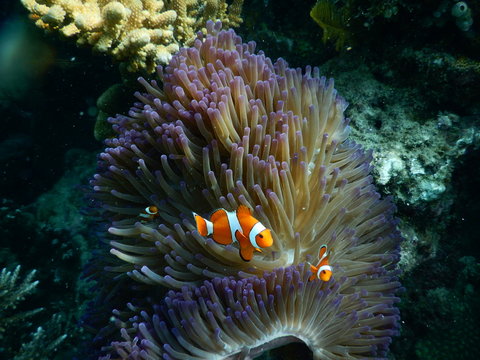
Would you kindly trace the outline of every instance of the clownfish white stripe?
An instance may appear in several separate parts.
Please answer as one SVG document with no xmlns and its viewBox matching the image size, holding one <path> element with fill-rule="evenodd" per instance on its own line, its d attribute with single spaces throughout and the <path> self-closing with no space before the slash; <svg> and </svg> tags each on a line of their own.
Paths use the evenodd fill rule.
<svg viewBox="0 0 480 360">
<path fill-rule="evenodd" d="M 317 267 L 322 261 L 324 260 L 322 259 L 324 259 L 328 256 L 328 252 L 325 252 L 319 260 L 318 263 Z"/>
<path fill-rule="evenodd" d="M 241 234 L 243 231 L 237 216 L 236 210 L 231 212 L 225 210 L 230 228 L 231 234 L 231 238 L 233 242 L 237 241 L 236 238 L 236 234 L 235 236 L 237 229 Z"/>
<path fill-rule="evenodd" d="M 146 207 L 144 211 L 148 214 L 150 215 L 154 215 L 159 211 L 152 211 L 150 210 L 150 206 Z"/>
<path fill-rule="evenodd" d="M 207 236 L 211 235 L 212 233 L 213 235 L 213 223 L 210 221 L 205 219 L 206 226 L 207 230 Z"/>
<path fill-rule="evenodd" d="M 256 242 L 256 236 L 266 229 L 266 228 L 262 223 L 258 222 L 252 227 L 252 228 L 249 233 L 249 238 L 250 242 L 255 248 L 259 248 L 260 247 Z"/>
<path fill-rule="evenodd" d="M 324 265 L 322 266 L 318 269 L 317 276 L 320 280 L 321 279 L 320 276 L 322 271 L 331 271 L 332 273 L 332 269 L 331 266 L 327 265 Z"/>
</svg>

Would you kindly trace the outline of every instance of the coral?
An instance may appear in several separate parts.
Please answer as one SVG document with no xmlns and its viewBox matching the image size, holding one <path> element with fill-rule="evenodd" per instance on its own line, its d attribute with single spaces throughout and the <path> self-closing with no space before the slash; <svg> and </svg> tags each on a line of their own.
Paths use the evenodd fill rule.
<svg viewBox="0 0 480 360">
<path fill-rule="evenodd" d="M 457 2 L 452 6 L 451 11 L 452 16 L 455 18 L 455 22 L 459 29 L 463 31 L 468 31 L 471 27 L 473 23 L 472 15 L 471 10 L 468 6 L 468 4 L 462 1 Z"/>
<path fill-rule="evenodd" d="M 25 327 L 22 332 L 15 332 L 21 329 L 20 323 L 24 326 L 29 323 L 29 319 L 34 315 L 44 310 L 44 308 L 37 308 L 33 310 L 21 311 L 17 310 L 18 304 L 34 293 L 39 282 L 33 280 L 37 271 L 34 270 L 27 274 L 20 283 L 19 278 L 21 267 L 19 264 L 13 271 L 8 271 L 4 267 L 0 273 L 0 344 L 0 353 L 4 356 L 16 360 L 39 359 L 46 359 L 51 357 L 58 345 L 64 341 L 67 335 L 63 333 L 63 322 L 60 315 L 54 315 L 52 319 L 45 324 L 47 331 L 42 327 L 38 327 L 36 331 L 30 334 L 28 340 L 23 338 Z M 10 341 L 11 331 L 17 339 L 19 333 L 22 334 L 21 338 L 25 341 L 19 349 L 15 349 L 16 341 Z"/>
<path fill-rule="evenodd" d="M 36 201 L 26 206 L 21 206 L 18 201 L 4 200 L 0 202 L 0 264 L 7 264 L 9 269 L 21 264 L 23 270 L 26 266 L 37 269 L 33 281 L 29 272 L 23 276 L 21 270 L 13 287 L 5 292 L 0 288 L 0 328 L 8 318 L 10 323 L 5 324 L 6 331 L 0 334 L 0 358 L 13 360 L 50 359 L 54 360 L 69 359 L 78 354 L 81 342 L 85 340 L 84 329 L 78 326 L 78 320 L 83 310 L 83 303 L 88 299 L 90 286 L 80 278 L 81 269 L 90 255 L 91 250 L 88 245 L 88 224 L 93 220 L 85 216 L 80 209 L 84 204 L 83 195 L 78 184 L 86 181 L 95 167 L 95 154 L 73 148 L 64 155 L 68 167 L 62 179 L 48 191 L 39 196 Z M 13 310 L 4 304 L 3 298 L 16 299 L 24 287 L 28 278 L 30 284 L 40 282 Z M 24 317 L 24 311 L 35 311 L 35 316 Z M 14 276 L 17 270 L 10 273 Z"/>
<path fill-rule="evenodd" d="M 375 148 L 373 176 L 384 193 L 393 195 L 403 215 L 401 229 L 403 235 L 406 239 L 402 247 L 401 267 L 406 273 L 423 262 L 436 256 L 438 252 L 444 251 L 441 239 L 450 221 L 458 216 L 452 207 L 456 201 L 460 201 L 455 192 L 455 171 L 466 154 L 478 148 L 480 131 L 476 117 L 459 116 L 454 113 L 441 111 L 429 112 L 426 108 L 426 100 L 423 96 L 424 92 L 414 88 L 393 86 L 385 82 L 378 81 L 371 69 L 351 59 L 345 62 L 333 61 L 323 65 L 324 71 L 334 74 L 338 90 L 353 102 L 348 114 L 353 118 L 351 138 L 367 147 Z"/>
<path fill-rule="evenodd" d="M 229 6 L 225 0 L 173 0 L 172 7 L 178 15 L 178 19 L 175 24 L 177 37 L 179 41 L 190 44 L 192 39 L 194 39 L 196 31 L 200 29 L 204 32 L 206 31 L 205 24 L 208 19 L 216 19 L 221 21 L 227 27 L 238 27 L 242 21 L 241 14 L 243 4 L 243 0 L 233 0 Z"/>
<path fill-rule="evenodd" d="M 63 318 L 60 314 L 54 314 L 50 320 L 42 326 L 40 326 L 30 335 L 31 339 L 27 342 L 23 343 L 21 347 L 12 360 L 50 359 L 57 349 L 64 341 L 68 336 L 65 332 L 65 326 Z"/>
<path fill-rule="evenodd" d="M 330 0 L 319 0 L 311 10 L 310 15 L 319 25 L 323 31 L 322 41 L 325 43 L 329 41 L 335 42 L 335 49 L 338 51 L 344 49 L 346 42 L 351 40 L 351 34 L 347 28 L 348 24 L 348 7 L 336 8 L 334 2 Z"/>
<path fill-rule="evenodd" d="M 399 74 L 407 72 L 415 79 L 417 88 L 421 90 L 425 96 L 432 99 L 430 101 L 436 104 L 441 104 L 443 108 L 448 107 L 454 109 L 459 112 L 470 114 L 476 114 L 478 111 L 478 103 L 476 95 L 480 90 L 480 63 L 478 59 L 455 55 L 426 47 L 417 50 L 409 48 L 404 49 L 400 52 L 395 54 L 396 58 L 392 63 L 394 68 Z M 451 92 L 447 91 L 453 86 L 459 91 Z"/>
<path fill-rule="evenodd" d="M 319 76 L 319 69 L 290 69 L 282 58 L 273 64 L 262 52 L 256 55 L 254 42 L 244 44 L 233 30 L 220 31 L 220 24 L 209 23 L 207 37 L 201 33 L 191 48 L 183 48 L 159 74 L 163 86 L 139 78 L 147 93 L 136 93 L 138 100 L 127 116 L 120 115 L 111 120 L 117 137 L 105 140 L 107 147 L 100 157 L 99 170 L 92 180 L 93 204 L 106 223 L 109 232 L 102 239 L 116 258 L 96 255 L 88 273 L 98 281 L 100 297 L 93 306 L 89 324 L 106 326 L 94 311 L 111 307 L 124 339 L 112 342 L 111 356 L 124 358 L 150 353 L 154 360 L 163 354 L 172 357 L 224 358 L 288 335 L 296 336 L 313 348 L 315 358 L 331 358 L 384 356 L 391 335 L 396 333 L 398 315 L 394 306 L 399 285 L 395 272 L 400 238 L 393 215 L 394 207 L 390 199 L 380 199 L 369 175 L 372 155 L 348 139 L 349 121 L 342 116 L 347 104 L 336 92 L 331 81 Z M 234 245 L 224 246 L 202 237 L 196 231 L 191 212 L 206 214 L 215 208 L 236 209 L 240 203 L 254 210 L 255 217 L 273 231 L 274 245 L 248 262 L 241 260 Z M 334 281 L 306 283 L 303 263 L 317 254 L 322 243 L 333 248 Z M 315 314 L 318 320 L 306 333 L 300 333 L 298 321 L 307 321 L 308 314 Z M 160 209 L 158 217 L 146 220 L 139 216 L 148 204 Z M 102 341 L 112 337 L 110 324 L 96 337 Z M 262 327 L 272 328 L 269 336 L 257 339 Z M 330 318 L 333 322 L 322 331 L 322 321 Z M 291 324 L 292 334 L 279 325 Z M 330 336 L 320 341 L 316 330 L 322 334 Z M 172 289 L 164 300 L 162 292 Z M 124 302 L 132 302 L 124 312 Z"/>
<path fill-rule="evenodd" d="M 3 334 L 12 323 L 22 321 L 43 310 L 42 308 L 21 312 L 10 313 L 17 308 L 18 303 L 25 299 L 29 295 L 34 292 L 38 282 L 33 280 L 36 272 L 35 270 L 31 271 L 23 280 L 21 283 L 18 283 L 18 279 L 21 267 L 17 266 L 13 272 L 3 268 L 0 274 L 0 339 L 3 339 Z"/>
<path fill-rule="evenodd" d="M 55 183 L 49 191 L 44 193 L 37 198 L 34 204 L 35 214 L 35 220 L 45 229 L 52 229 L 58 232 L 63 231 L 69 234 L 75 239 L 69 239 L 73 246 L 77 247 L 84 246 L 85 239 L 83 237 L 88 231 L 89 224 L 92 220 L 82 216 L 81 207 L 83 203 L 83 195 L 79 188 L 79 179 L 87 179 L 95 165 L 95 159 L 94 154 L 78 149 L 71 149 L 64 154 L 65 161 L 68 167 L 57 183 Z M 63 253 L 63 258 L 67 255 Z"/>
<path fill-rule="evenodd" d="M 439 112 L 431 115 L 425 109 L 425 104 L 418 93 L 409 88 L 395 88 L 377 80 L 368 68 L 359 64 L 350 64 L 348 69 L 336 61 L 324 65 L 325 70 L 336 74 L 337 86 L 352 100 L 353 106 L 348 110 L 355 121 L 352 127 L 352 136 L 355 141 L 376 150 L 373 161 L 375 179 L 385 192 L 393 195 L 397 202 L 420 211 L 428 208 L 429 204 L 435 203 L 431 215 L 447 214 L 451 201 L 451 196 L 448 191 L 457 160 L 471 147 L 475 147 L 478 142 L 480 131 L 475 118 L 462 117 L 450 112 Z"/>
<path fill-rule="evenodd" d="M 241 21 L 240 14 L 244 0 L 235 0 L 228 6 L 225 0 L 176 0 L 165 2 L 161 0 L 89 0 L 85 1 L 75 0 L 21 0 L 38 26 L 47 30 L 57 30 L 67 37 L 76 37 L 79 45 L 89 44 L 98 52 L 111 54 L 116 60 L 127 62 L 129 71 L 145 70 L 152 73 L 157 64 L 166 64 L 174 53 L 178 51 L 179 47 L 192 41 L 196 32 L 203 29 L 208 19 L 217 19 L 225 22 L 230 26 L 238 26 Z"/>
<path fill-rule="evenodd" d="M 127 92 L 127 87 L 123 84 L 114 84 L 101 94 L 97 100 L 96 104 L 99 112 L 95 123 L 94 132 L 95 139 L 99 141 L 114 135 L 110 125 L 107 120 L 113 114 L 121 113 L 121 109 L 131 100 L 131 92 Z"/>
<path fill-rule="evenodd" d="M 430 278 L 421 278 L 415 279 L 413 275 L 407 282 L 407 292 L 403 299 L 401 306 L 403 308 L 410 307 L 410 314 L 405 319 L 407 326 L 406 330 L 414 328 L 414 332 L 407 341 L 415 354 L 400 358 L 410 359 L 415 356 L 420 359 L 456 359 L 460 357 L 467 360 L 473 360 L 478 358 L 480 337 L 477 328 L 480 319 L 479 282 L 480 264 L 477 259 L 471 256 L 466 256 L 448 261 L 451 257 L 440 255 L 413 270 L 417 273 L 421 271 L 429 274 Z M 446 275 L 452 267 L 456 268 L 455 274 Z"/>
</svg>

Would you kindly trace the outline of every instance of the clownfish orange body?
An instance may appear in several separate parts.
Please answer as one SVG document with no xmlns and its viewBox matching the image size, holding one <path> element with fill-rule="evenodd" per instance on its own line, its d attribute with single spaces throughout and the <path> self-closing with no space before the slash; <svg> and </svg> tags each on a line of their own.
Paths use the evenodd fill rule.
<svg viewBox="0 0 480 360">
<path fill-rule="evenodd" d="M 159 215 L 158 214 L 159 209 L 154 205 L 150 205 L 152 206 L 147 206 L 139 215 L 139 217 L 144 218 L 142 219 L 152 220 Z"/>
<path fill-rule="evenodd" d="M 318 265 L 314 266 L 310 264 L 310 269 L 312 274 L 308 280 L 312 281 L 316 278 L 326 282 L 329 281 L 332 275 L 332 269 L 329 263 L 329 253 L 326 245 L 322 245 L 319 252 L 319 260 Z"/>
<path fill-rule="evenodd" d="M 198 232 L 203 236 L 211 236 L 214 241 L 219 244 L 226 245 L 230 244 L 236 240 L 240 246 L 240 256 L 245 261 L 250 261 L 253 256 L 253 252 L 257 251 L 261 252 L 260 248 L 270 247 L 273 243 L 273 239 L 270 230 L 260 223 L 260 221 L 253 217 L 248 206 L 240 205 L 236 211 L 228 211 L 224 209 L 219 209 L 213 212 L 209 221 L 195 213 L 193 215 L 195 219 Z"/>
</svg>

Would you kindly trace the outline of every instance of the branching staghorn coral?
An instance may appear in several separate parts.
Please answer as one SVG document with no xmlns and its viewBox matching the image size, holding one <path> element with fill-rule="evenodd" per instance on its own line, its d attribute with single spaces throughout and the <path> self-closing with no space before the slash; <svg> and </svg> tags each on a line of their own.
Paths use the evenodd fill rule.
<svg viewBox="0 0 480 360">
<path fill-rule="evenodd" d="M 65 332 L 65 320 L 59 313 L 52 315 L 51 319 L 41 326 L 38 326 L 35 331 L 30 334 L 30 338 L 28 342 L 24 342 L 21 347 L 16 353 L 14 358 L 11 360 L 20 360 L 43 359 L 52 358 L 60 344 L 62 344 L 68 336 Z"/>
<path fill-rule="evenodd" d="M 35 291 L 39 281 L 33 280 L 37 270 L 32 270 L 22 279 L 19 278 L 21 267 L 19 264 L 13 271 L 8 271 L 4 267 L 0 273 L 0 354 L 3 358 L 7 358 L 15 360 L 42 359 L 51 358 L 59 344 L 63 342 L 67 336 L 63 332 L 64 328 L 61 316 L 58 314 L 53 315 L 52 319 L 40 326 L 33 332 L 26 331 L 33 325 L 28 321 L 33 316 L 45 309 L 40 307 L 32 310 L 23 311 L 16 309 L 20 302 L 24 301 L 26 297 L 31 296 Z"/>
<path fill-rule="evenodd" d="M 112 55 L 116 60 L 127 62 L 129 71 L 145 70 L 152 73 L 158 64 L 166 64 L 179 47 L 192 41 L 197 31 L 204 30 L 206 21 L 210 19 L 222 21 L 229 26 L 238 26 L 242 20 L 240 16 L 244 0 L 233 0 L 229 6 L 225 0 L 174 0 L 168 1 L 152 0 L 21 0 L 39 27 L 52 31 L 57 30 L 67 37 L 76 37 L 79 45 L 92 45 L 94 50 Z"/>
<path fill-rule="evenodd" d="M 163 86 L 140 79 L 147 92 L 135 94 L 139 100 L 127 115 L 110 119 L 118 136 L 106 141 L 107 147 L 100 156 L 99 171 L 92 181 L 96 205 L 110 225 L 106 239 L 118 261 L 98 257 L 92 267 L 98 269 L 94 276 L 106 287 L 103 294 L 114 303 L 126 291 L 134 297 L 126 310 L 114 309 L 123 340 L 113 341 L 111 347 L 104 348 L 112 358 L 152 359 L 169 358 L 221 359 L 252 350 L 252 354 L 295 337 L 305 342 L 312 350 L 316 359 L 331 359 L 383 357 L 391 337 L 396 331 L 398 318 L 395 293 L 399 287 L 395 271 L 400 238 L 393 215 L 394 209 L 390 199 L 380 199 L 369 174 L 371 154 L 347 139 L 349 128 L 343 113 L 348 104 L 336 94 L 333 82 L 319 76 L 318 68 L 290 69 L 282 58 L 274 64 L 262 52 L 255 54 L 255 43 L 244 44 L 233 30 L 221 31 L 221 25 L 209 22 L 207 35 L 200 34 L 191 48 L 183 48 L 159 74 Z M 274 236 L 274 245 L 248 262 L 241 260 L 234 245 L 220 245 L 197 234 L 191 211 L 206 215 L 215 208 L 236 209 L 239 204 L 247 205 Z M 330 262 L 333 266 L 334 280 L 308 282 L 309 271 L 304 268 L 305 261 L 315 257 L 323 243 L 333 249 Z M 148 219 L 140 217 L 144 207 L 154 205 L 160 210 L 158 216 Z M 139 285 L 120 289 L 127 276 Z M 164 299 L 158 289 L 171 289 Z"/>
<path fill-rule="evenodd" d="M 35 270 L 31 271 L 23 280 L 20 284 L 18 281 L 21 267 L 17 266 L 13 271 L 8 271 L 4 267 L 0 273 L 0 341 L 3 337 L 3 334 L 8 328 L 13 323 L 24 320 L 43 310 L 42 308 L 21 312 L 11 313 L 17 306 L 26 297 L 34 292 L 38 282 L 33 280 L 36 272 Z"/>
</svg>

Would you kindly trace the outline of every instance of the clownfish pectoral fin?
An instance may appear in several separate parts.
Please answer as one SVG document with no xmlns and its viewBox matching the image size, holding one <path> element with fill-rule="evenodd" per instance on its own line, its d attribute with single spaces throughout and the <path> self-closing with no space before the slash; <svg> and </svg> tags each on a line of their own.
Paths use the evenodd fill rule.
<svg viewBox="0 0 480 360">
<path fill-rule="evenodd" d="M 248 244 L 249 243 L 249 239 L 242 233 L 238 230 L 235 233 L 236 240 L 238 241 L 241 246 L 244 245 L 244 246 Z"/>
<path fill-rule="evenodd" d="M 244 215 L 251 216 L 251 212 L 249 208 L 247 206 L 243 205 L 239 205 L 238 210 L 237 208 L 237 213 L 240 217 L 240 215 Z"/>
<path fill-rule="evenodd" d="M 259 252 L 263 252 L 261 249 L 257 248 L 255 248 L 255 251 Z"/>
</svg>

